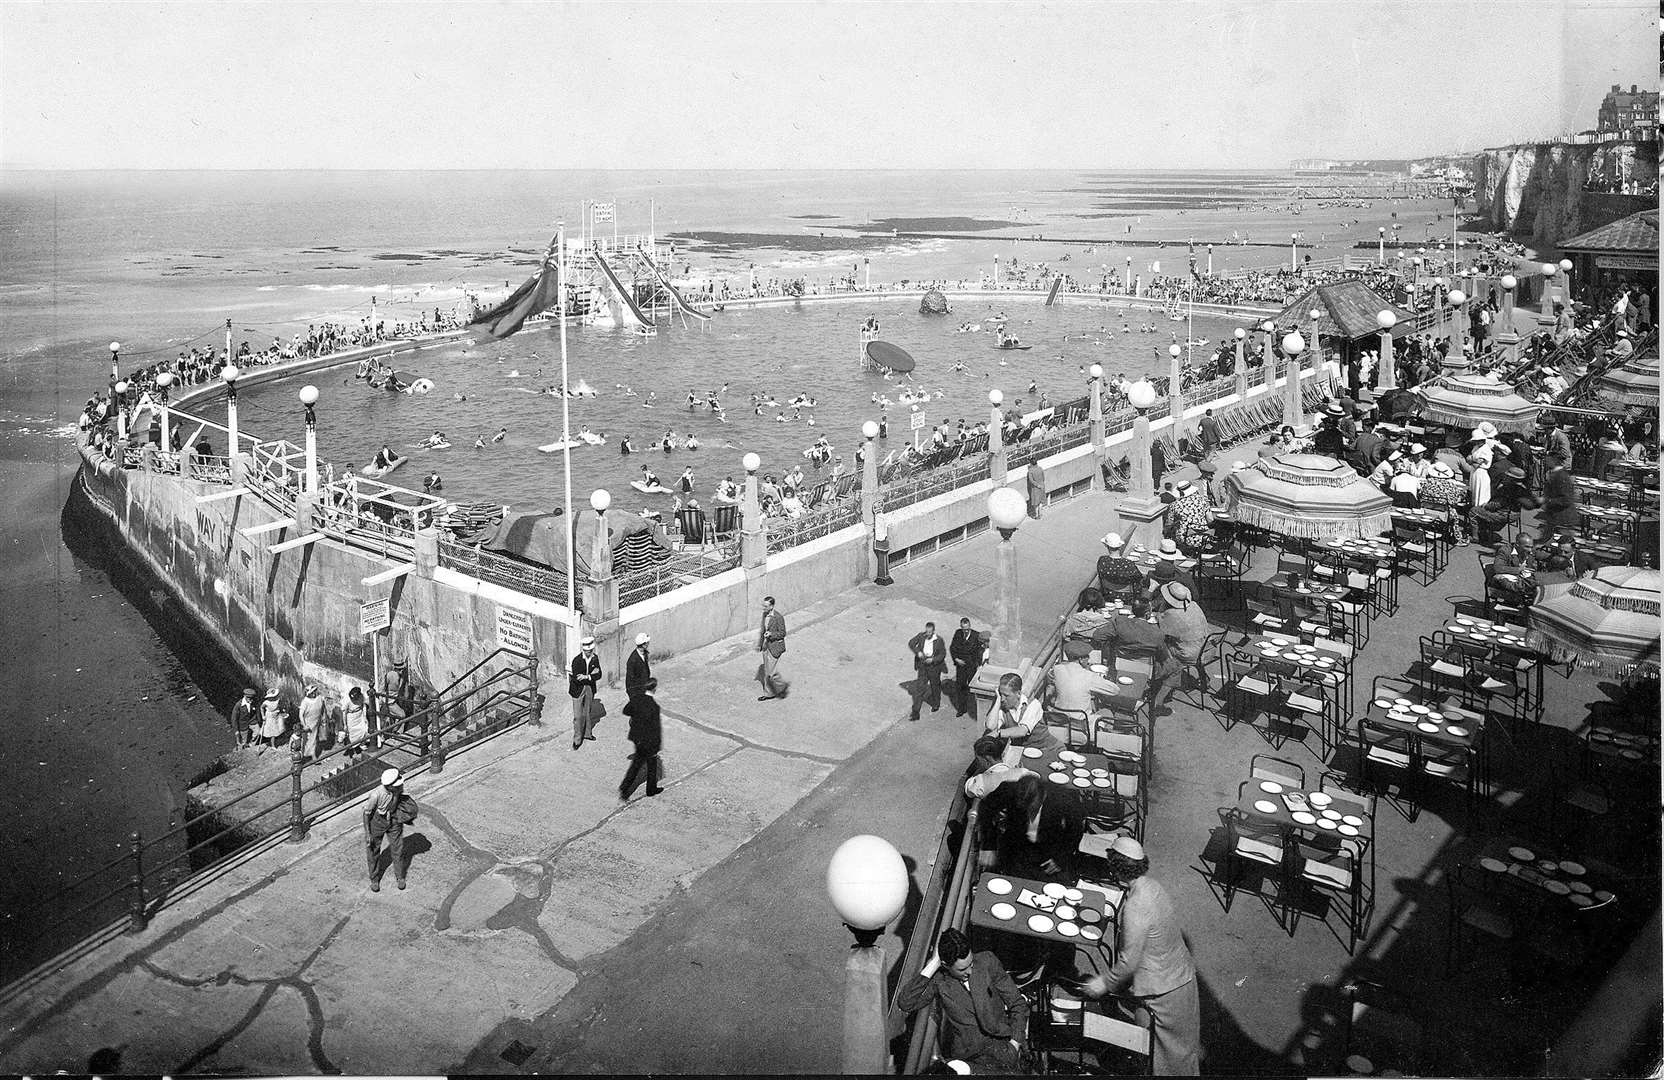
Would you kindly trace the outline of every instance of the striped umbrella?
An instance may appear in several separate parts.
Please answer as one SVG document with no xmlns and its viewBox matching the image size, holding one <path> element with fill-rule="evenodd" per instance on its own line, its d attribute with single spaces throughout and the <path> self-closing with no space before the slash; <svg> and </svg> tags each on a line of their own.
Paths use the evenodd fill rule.
<svg viewBox="0 0 1664 1080">
<path fill-rule="evenodd" d="M 1660 668 L 1660 572 L 1632 566 L 1608 566 L 1572 583 L 1543 586 L 1542 597 L 1529 609 L 1530 644 L 1559 662 L 1571 663 L 1624 679 L 1658 675 Z"/>
<path fill-rule="evenodd" d="M 1307 454 L 1286 454 L 1264 459 L 1228 475 L 1223 483 L 1226 505 L 1236 520 L 1287 536 L 1310 538 L 1332 537 L 1361 538 L 1381 535 L 1391 527 L 1391 499 L 1347 464 L 1326 456 Z"/>
<path fill-rule="evenodd" d="M 1529 432 L 1534 429 L 1541 406 L 1522 397 L 1514 387 L 1491 374 L 1463 373 L 1438 378 L 1414 391 L 1422 398 L 1420 416 L 1425 420 L 1452 427 L 1471 428 L 1488 421 L 1500 432 Z"/>
<path fill-rule="evenodd" d="M 1655 408 L 1660 404 L 1660 357 L 1655 355 L 1643 358 L 1631 358 L 1621 365 L 1602 374 L 1597 381 L 1597 391 L 1602 397 L 1627 405 L 1637 405 Z"/>
</svg>

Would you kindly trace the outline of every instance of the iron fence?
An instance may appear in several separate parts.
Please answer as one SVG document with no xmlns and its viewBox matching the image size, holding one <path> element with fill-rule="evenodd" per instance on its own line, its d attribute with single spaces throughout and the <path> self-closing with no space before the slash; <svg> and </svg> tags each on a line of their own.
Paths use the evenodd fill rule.
<svg viewBox="0 0 1664 1080">
<path fill-rule="evenodd" d="M 798 519 L 768 524 L 767 549 L 772 554 L 831 534 L 861 521 L 861 507 L 858 499 L 849 499 L 811 512 Z"/>
<path fill-rule="evenodd" d="M 657 596 L 686 584 L 711 577 L 737 567 L 740 561 L 738 540 L 729 540 L 686 549 L 661 563 L 616 578 L 619 607 L 628 606 Z"/>
<path fill-rule="evenodd" d="M 456 544 L 441 540 L 438 546 L 438 561 L 440 565 L 486 582 L 490 582 L 523 594 L 565 606 L 568 602 L 566 574 L 562 571 L 524 562 L 502 554 L 483 550 L 479 547 Z"/>
</svg>

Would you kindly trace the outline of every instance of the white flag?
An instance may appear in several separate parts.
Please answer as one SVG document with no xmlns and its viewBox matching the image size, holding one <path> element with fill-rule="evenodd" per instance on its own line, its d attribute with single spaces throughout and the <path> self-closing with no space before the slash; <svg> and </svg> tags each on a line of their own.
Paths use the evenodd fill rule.
<svg viewBox="0 0 1664 1080">
<path fill-rule="evenodd" d="M 597 203 L 592 205 L 591 212 L 591 220 L 596 223 L 609 222 L 614 219 L 615 203 Z"/>
</svg>

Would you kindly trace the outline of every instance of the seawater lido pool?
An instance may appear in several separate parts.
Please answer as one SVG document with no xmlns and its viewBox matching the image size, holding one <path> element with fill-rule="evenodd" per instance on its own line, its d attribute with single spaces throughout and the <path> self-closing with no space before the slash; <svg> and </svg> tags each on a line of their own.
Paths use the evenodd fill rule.
<svg viewBox="0 0 1664 1080">
<path fill-rule="evenodd" d="M 668 489 L 691 466 L 697 498 L 707 502 L 724 475 L 743 480 L 742 455 L 755 451 L 776 476 L 797 463 L 816 475 L 802 451 L 823 435 L 850 468 L 862 422 L 885 412 L 872 396 L 889 397 L 887 452 L 910 438 L 908 405 L 897 403 L 904 389 L 930 398 L 920 405 L 928 423 L 986 420 L 989 389 L 1000 388 L 1008 405 L 1037 408 L 1041 392 L 1057 403 L 1085 393 L 1084 367 L 1100 362 L 1108 375 L 1166 374 L 1168 345 L 1185 339 L 1185 325 L 1156 312 L 1115 310 L 1096 303 L 1069 303 L 1047 308 L 1037 298 L 963 301 L 948 316 L 921 316 L 916 295 L 869 302 L 810 303 L 798 308 L 727 308 L 703 325 L 661 324 L 657 336 L 643 337 L 622 328 L 568 327 L 569 383 L 594 388 L 597 396 L 569 398 L 571 430 L 606 434 L 606 443 L 571 450 L 574 502 L 583 506 L 593 488 L 606 487 L 620 509 L 669 508 L 670 495 L 643 495 L 629 488 L 645 463 Z M 437 471 L 451 500 L 502 502 L 518 510 L 551 509 L 564 501 L 562 454 L 537 449 L 562 438 L 562 398 L 542 391 L 560 382 L 559 332 L 553 325 L 532 328 L 502 342 L 454 342 L 398 358 L 398 369 L 432 380 L 435 389 L 421 396 L 372 390 L 347 366 L 250 388 L 239 393 L 240 424 L 261 438 L 302 441 L 302 409 L 295 394 L 309 382 L 322 392 L 316 409 L 320 463 L 363 467 L 384 443 L 410 459 L 387 479 L 417 489 L 426 475 Z M 859 328 L 869 314 L 880 320 L 880 338 L 906 349 L 918 362 L 910 378 L 861 371 Z M 1225 319 L 1197 317 L 1193 332 L 1211 345 L 1194 350 L 1197 364 L 1236 326 Z M 988 318 L 999 312 L 1027 350 L 999 350 Z M 445 432 L 451 448 L 431 451 L 420 444 L 435 431 Z M 720 395 L 726 423 L 704 405 L 712 390 Z M 205 403 L 192 411 L 220 420 L 224 403 Z M 663 454 L 657 444 L 667 430 L 674 433 L 675 452 Z M 794 412 L 788 403 L 801 395 L 818 403 Z M 753 393 L 779 402 L 754 412 Z M 623 435 L 629 435 L 638 453 L 620 454 Z M 690 432 L 699 439 L 699 450 L 683 449 Z M 981 324 L 982 332 L 960 332 L 965 322 Z M 699 402 L 691 412 L 686 403 L 691 390 Z"/>
</svg>

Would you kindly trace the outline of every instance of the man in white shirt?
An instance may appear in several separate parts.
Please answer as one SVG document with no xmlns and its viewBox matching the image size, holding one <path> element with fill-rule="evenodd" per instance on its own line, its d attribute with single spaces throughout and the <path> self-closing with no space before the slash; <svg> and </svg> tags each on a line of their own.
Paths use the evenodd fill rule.
<svg viewBox="0 0 1664 1080">
<path fill-rule="evenodd" d="M 1053 749 L 1061 744 L 1042 721 L 1043 707 L 1039 700 L 1025 700 L 1022 691 L 1022 678 L 1013 672 L 1008 672 L 1000 678 L 996 700 L 990 708 L 985 724 L 985 732 L 1026 747 L 1031 746 L 1042 750 Z"/>
</svg>

